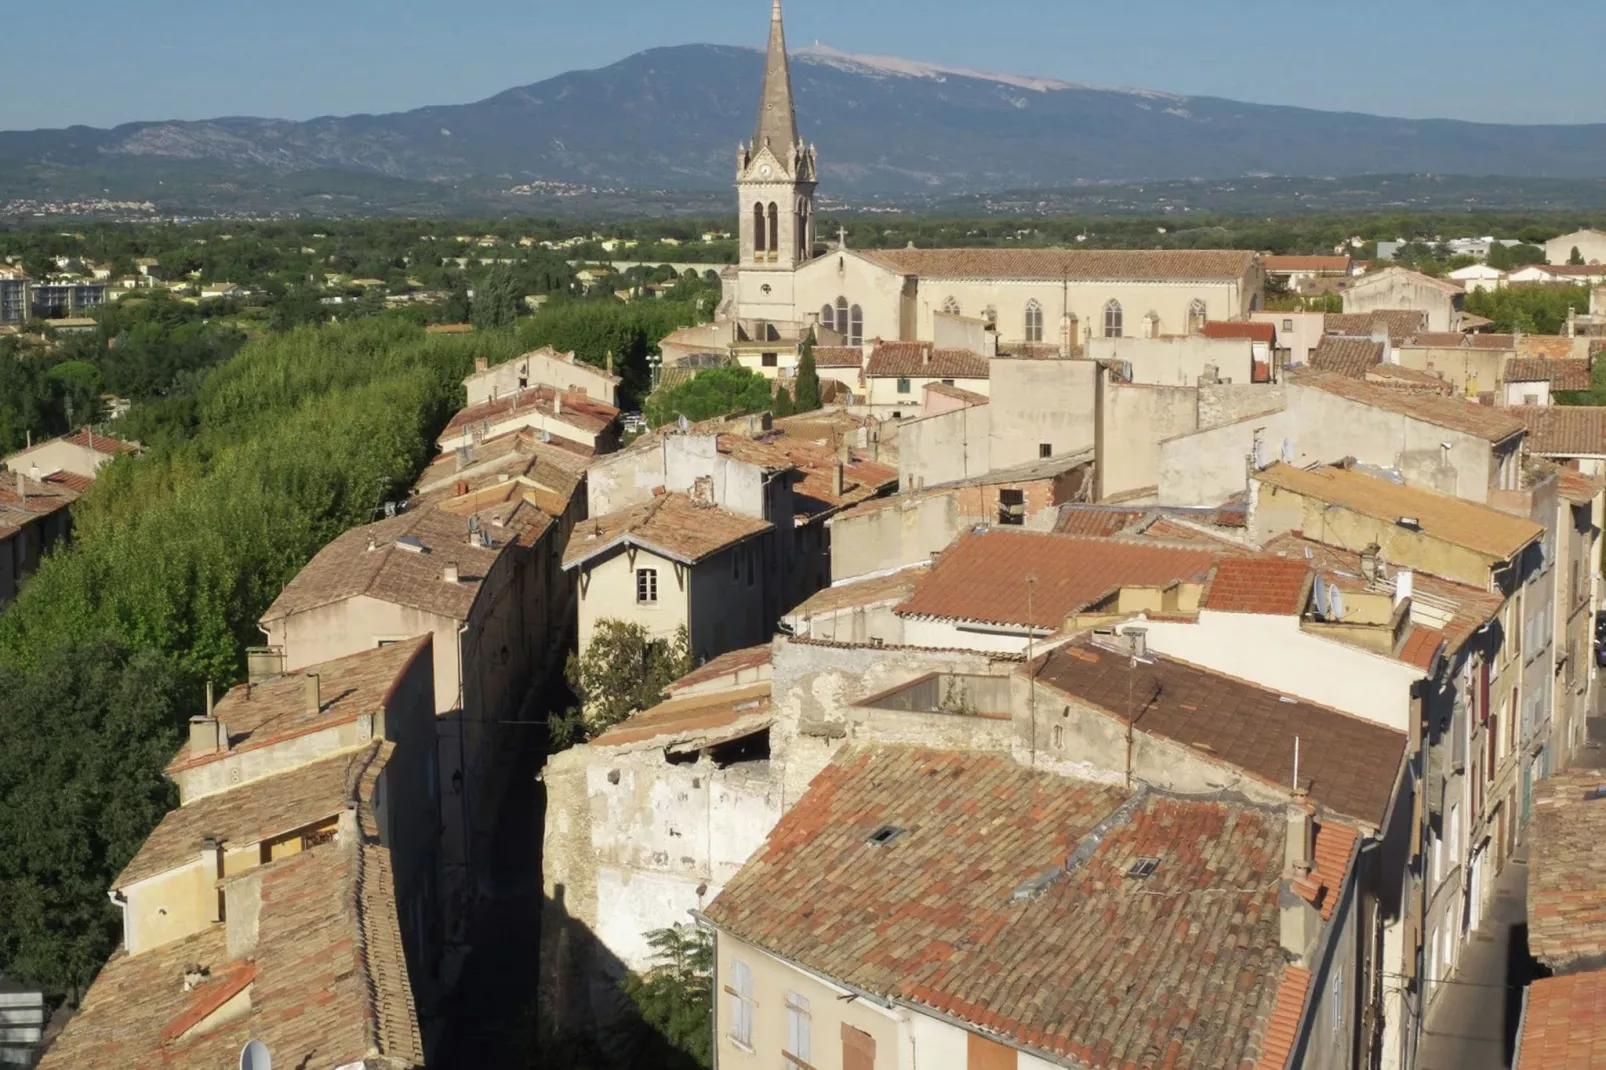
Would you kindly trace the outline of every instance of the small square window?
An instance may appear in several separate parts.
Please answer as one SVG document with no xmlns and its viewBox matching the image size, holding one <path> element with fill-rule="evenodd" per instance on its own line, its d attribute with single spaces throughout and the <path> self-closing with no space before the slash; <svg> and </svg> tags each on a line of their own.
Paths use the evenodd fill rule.
<svg viewBox="0 0 1606 1070">
<path fill-rule="evenodd" d="M 907 394 L 911 393 L 911 382 L 909 378 L 901 377 L 897 381 L 897 392 L 900 394 Z"/>
<path fill-rule="evenodd" d="M 901 835 L 906 830 L 894 825 L 884 825 L 868 836 L 866 842 L 873 845 L 882 846 L 887 845 Z"/>
<path fill-rule="evenodd" d="M 941 380 L 942 384 L 951 387 L 955 385 L 955 380 L 950 378 L 946 378 Z"/>
<path fill-rule="evenodd" d="M 778 355 L 775 353 L 764 353 L 761 358 L 763 367 L 773 368 L 778 366 Z"/>
<path fill-rule="evenodd" d="M 1052 443 L 1039 443 L 1039 458 L 1049 458 L 1053 456 Z"/>
<path fill-rule="evenodd" d="M 658 599 L 658 575 L 656 569 L 648 568 L 644 568 L 636 570 L 636 591 L 638 604 L 655 604 Z"/>
<path fill-rule="evenodd" d="M 1292 332 L 1294 328 L 1293 320 L 1290 318 L 1285 318 L 1283 321 L 1283 330 L 1286 332 Z"/>
</svg>

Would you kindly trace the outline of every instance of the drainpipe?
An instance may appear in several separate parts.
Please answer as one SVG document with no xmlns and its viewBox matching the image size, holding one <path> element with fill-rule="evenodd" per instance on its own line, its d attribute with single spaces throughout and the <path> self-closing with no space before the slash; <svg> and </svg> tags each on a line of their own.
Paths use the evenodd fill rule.
<svg viewBox="0 0 1606 1070">
<path fill-rule="evenodd" d="M 472 883 L 474 879 L 472 829 L 469 814 L 470 781 L 466 748 L 466 689 L 464 681 L 463 641 L 469 630 L 469 623 L 465 622 L 458 628 L 455 654 L 457 662 L 458 690 L 458 715 L 459 770 L 461 774 L 461 787 L 459 805 L 463 839 L 463 863 L 467 880 Z"/>
</svg>

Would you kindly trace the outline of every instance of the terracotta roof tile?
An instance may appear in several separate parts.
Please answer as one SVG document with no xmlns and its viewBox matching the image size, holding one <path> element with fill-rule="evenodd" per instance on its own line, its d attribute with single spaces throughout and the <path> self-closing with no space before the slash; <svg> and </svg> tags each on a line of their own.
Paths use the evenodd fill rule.
<svg viewBox="0 0 1606 1070">
<path fill-rule="evenodd" d="M 1311 978 L 1309 970 L 1293 965 L 1285 965 L 1277 992 L 1277 999 L 1267 1031 L 1260 1059 L 1255 1070 L 1285 1070 L 1298 1037 Z"/>
<path fill-rule="evenodd" d="M 1603 1070 L 1606 1066 L 1606 969 L 1534 980 L 1528 990 L 1515 1064 L 1526 1070 Z"/>
<path fill-rule="evenodd" d="M 1378 310 L 1365 313 L 1328 313 L 1324 320 L 1324 333 L 1329 334 L 1369 337 L 1376 331 L 1385 332 L 1391 341 L 1399 342 L 1426 329 L 1428 313 L 1414 310 Z"/>
<path fill-rule="evenodd" d="M 1527 518 L 1511 515 L 1481 504 L 1413 487 L 1339 465 L 1310 470 L 1279 462 L 1259 472 L 1255 479 L 1264 487 L 1273 487 L 1350 510 L 1375 519 L 1393 523 L 1402 518 L 1414 518 L 1424 535 L 1504 562 L 1543 534 L 1543 528 Z"/>
<path fill-rule="evenodd" d="M 1462 332 L 1439 332 L 1417 331 L 1403 342 L 1405 346 L 1428 348 L 1463 348 L 1469 344 L 1469 338 L 1478 336 L 1470 336 Z"/>
<path fill-rule="evenodd" d="M 686 495 L 672 492 L 608 515 L 586 521 L 572 532 L 564 554 L 564 568 L 572 568 L 627 545 L 639 546 L 683 563 L 694 564 L 725 548 L 772 530 L 775 525 L 709 505 L 699 505 Z"/>
<path fill-rule="evenodd" d="M 1311 573 L 1309 563 L 1290 558 L 1246 557 L 1227 557 L 1218 563 L 1202 604 L 1203 608 L 1213 611 L 1296 616 L 1303 612 L 1309 596 Z"/>
<path fill-rule="evenodd" d="M 932 382 L 925 385 L 924 390 L 933 393 L 964 402 L 969 405 L 984 405 L 989 403 L 989 397 L 975 392 L 941 382 Z"/>
<path fill-rule="evenodd" d="M 1333 373 L 1354 379 L 1364 379 L 1368 370 L 1382 362 L 1387 344 L 1362 338 L 1329 335 L 1322 338 L 1310 358 L 1309 367 L 1317 371 Z"/>
<path fill-rule="evenodd" d="M 1061 507 L 1060 514 L 1053 530 L 1060 534 L 1094 537 L 1108 537 L 1125 530 L 1148 515 L 1145 509 L 1126 509 L 1092 505 L 1067 505 Z"/>
<path fill-rule="evenodd" d="M 218 1067 L 235 1065 L 247 1039 L 261 1039 L 283 1065 L 337 1066 L 372 1060 L 400 1068 L 423 1066 L 423 1053 L 396 914 L 394 889 L 386 849 L 338 835 L 335 841 L 260 868 L 261 900 L 255 948 L 249 961 L 229 960 L 224 924 L 132 957 L 120 951 L 103 967 L 77 1013 L 41 1059 L 41 1070 L 76 1070 L 81 1067 L 130 1066 Z M 242 991 L 249 991 L 250 1010 L 243 1016 L 197 1032 L 208 1011 Z M 197 964 L 209 971 L 199 986 L 185 993 L 181 983 L 188 967 Z"/>
<path fill-rule="evenodd" d="M 1379 363 L 1367 369 L 1364 376 L 1367 381 L 1392 389 L 1418 391 L 1447 396 L 1454 396 L 1455 387 L 1436 372 L 1415 369 L 1392 363 Z"/>
<path fill-rule="evenodd" d="M 1490 442 L 1500 442 L 1523 431 L 1523 422 L 1512 414 L 1513 410 L 1492 408 L 1463 400 L 1398 391 L 1380 385 L 1313 370 L 1288 372 L 1288 383 L 1316 389 L 1352 401 L 1474 436 Z"/>
<path fill-rule="evenodd" d="M 916 377 L 967 379 L 986 379 L 990 377 L 990 366 L 987 358 L 962 349 L 938 349 L 926 342 L 878 342 L 865 365 L 865 378 Z"/>
<path fill-rule="evenodd" d="M 1209 280 L 1242 278 L 1257 260 L 1251 251 L 1163 250 L 1000 249 L 996 248 L 908 249 L 861 251 L 859 255 L 902 274 L 933 278 L 1160 279 Z"/>
<path fill-rule="evenodd" d="M 1300 775 L 1313 800 L 1330 811 L 1381 828 L 1405 750 L 1406 736 L 1401 732 L 1302 700 L 1292 701 L 1277 692 L 1166 656 L 1151 655 L 1152 663 L 1133 666 L 1129 657 L 1080 639 L 1041 658 L 1034 676 L 1038 682 L 1089 704 L 1125 724 L 1130 694 L 1137 697 L 1135 728 L 1144 732 L 1174 740 L 1280 788 L 1292 784 L 1295 737 L 1301 739 Z"/>
<path fill-rule="evenodd" d="M 1283 272 L 1327 272 L 1346 273 L 1351 269 L 1351 257 L 1340 255 L 1267 255 L 1262 258 L 1263 266 L 1268 273 Z"/>
<path fill-rule="evenodd" d="M 587 395 L 567 391 L 561 392 L 561 411 L 557 408 L 560 392 L 549 386 L 535 386 L 510 395 L 466 407 L 454 415 L 440 434 L 439 441 L 443 443 L 467 433 L 476 424 L 498 425 L 525 415 L 541 414 L 591 434 L 602 432 L 618 418 L 620 409 Z"/>
<path fill-rule="evenodd" d="M 592 740 L 590 745 L 596 747 L 623 746 L 651 741 L 654 746 L 672 745 L 702 747 L 761 730 L 771 722 L 771 681 L 766 681 L 730 689 L 671 698 L 612 726 Z"/>
<path fill-rule="evenodd" d="M 772 664 L 772 647 L 766 643 L 760 645 L 731 651 L 709 660 L 691 672 L 668 685 L 664 691 L 671 696 L 730 675 L 756 674 Z"/>
<path fill-rule="evenodd" d="M 898 604 L 907 599 L 931 571 L 928 567 L 904 569 L 890 574 L 842 584 L 819 590 L 789 614 L 804 618 L 833 612 L 846 608 L 874 605 L 880 603 Z"/>
<path fill-rule="evenodd" d="M 1567 468 L 1560 468 L 1557 473 L 1558 479 L 1558 489 L 1562 497 L 1575 504 L 1587 504 L 1591 502 L 1606 489 L 1606 482 L 1597 477 L 1587 476 L 1573 469 Z"/>
<path fill-rule="evenodd" d="M 1506 410 L 1523 422 L 1529 431 L 1524 445 L 1530 452 L 1550 456 L 1579 456 L 1606 455 L 1606 406 L 1517 406 Z"/>
<path fill-rule="evenodd" d="M 1106 1070 L 1156 1062 L 1154 1053 L 1168 1051 L 1176 1067 L 1236 1067 L 1259 1059 L 1282 968 L 1277 902 L 1285 823 L 1281 813 L 1243 805 L 1140 795 L 1127 804 L 1125 791 L 1024 768 L 1005 756 L 888 747 L 849 748 L 828 766 L 706 912 L 716 926 L 742 940 L 863 991 L 949 1016 L 981 1032 L 1065 1062 Z M 1145 855 L 1159 862 L 1146 879 L 1125 875 Z M 870 842 L 871 834 L 888 827 L 901 830 L 883 845 Z M 1102 837 L 1088 835 L 1108 819 Z"/>
<path fill-rule="evenodd" d="M 1575 339 L 1563 336 L 1537 335 L 1524 334 L 1515 337 L 1515 347 L 1517 356 L 1522 358 L 1565 359 L 1572 359 L 1575 351 Z"/>
<path fill-rule="evenodd" d="M 261 618 L 264 623 L 362 595 L 462 621 L 470 617 L 486 577 L 502 556 L 532 546 L 551 525 L 552 518 L 523 496 L 534 491 L 520 483 L 502 484 L 499 492 L 510 500 L 488 503 L 469 514 L 428 503 L 385 520 L 346 531 L 327 545 L 288 583 Z M 450 584 L 444 577 L 446 565 L 457 564 L 459 581 Z M 485 538 L 470 538 L 470 515 Z"/>
<path fill-rule="evenodd" d="M 1276 340 L 1276 327 L 1271 321 L 1207 321 L 1200 332 L 1204 337 L 1214 339 L 1248 339 L 1273 344 Z"/>
<path fill-rule="evenodd" d="M 191 758 L 188 741 L 181 747 L 166 768 L 171 773 L 316 730 L 349 722 L 364 714 L 383 712 L 393 687 L 417 658 L 432 648 L 432 635 L 425 635 L 309 666 L 253 684 L 234 686 L 215 706 L 215 716 L 228 732 L 229 751 Z M 316 713 L 307 710 L 307 677 L 319 676 L 320 705 Z"/>
<path fill-rule="evenodd" d="M 836 368 L 860 368 L 864 361 L 863 347 L 857 346 L 827 347 L 818 345 L 812 350 L 817 368 L 831 367 Z"/>
<path fill-rule="evenodd" d="M 1122 586 L 1166 585 L 1178 581 L 1203 581 L 1217 556 L 1209 552 L 1003 529 L 966 534 L 947 549 L 930 575 L 896 612 L 904 615 L 1059 628 L 1068 616 L 1090 605 Z"/>
<path fill-rule="evenodd" d="M 1547 382 L 1554 390 L 1587 391 L 1592 385 L 1589 359 L 1551 359 L 1518 357 L 1507 364 L 1505 379 L 1506 383 Z"/>
<path fill-rule="evenodd" d="M 1556 774 L 1537 787 L 1530 845 L 1528 893 L 1529 950 L 1537 958 L 1557 971 L 1606 966 L 1606 854 L 1599 847 L 1606 835 L 1606 797 L 1592 798 L 1593 793 L 1606 784 L 1606 774 L 1599 771 L 1572 771 Z"/>
</svg>

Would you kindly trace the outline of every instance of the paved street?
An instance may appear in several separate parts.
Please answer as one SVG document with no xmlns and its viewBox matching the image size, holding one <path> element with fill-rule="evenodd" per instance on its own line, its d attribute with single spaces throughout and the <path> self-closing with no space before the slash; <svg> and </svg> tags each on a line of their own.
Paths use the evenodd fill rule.
<svg viewBox="0 0 1606 1070">
<path fill-rule="evenodd" d="M 1495 897 L 1480 928 L 1463 951 L 1459 966 L 1449 987 L 1441 992 L 1430 1011 L 1419 1062 L 1420 1070 L 1503 1070 L 1508 1067 L 1521 1004 L 1521 985 L 1526 984 L 1528 969 L 1526 950 L 1526 889 L 1528 869 L 1525 851 L 1520 850 L 1497 881 Z"/>
</svg>

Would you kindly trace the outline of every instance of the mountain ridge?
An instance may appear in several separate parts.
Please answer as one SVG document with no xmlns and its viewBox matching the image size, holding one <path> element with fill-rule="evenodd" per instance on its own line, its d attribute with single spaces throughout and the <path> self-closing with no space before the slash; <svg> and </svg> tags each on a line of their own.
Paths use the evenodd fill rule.
<svg viewBox="0 0 1606 1070">
<path fill-rule="evenodd" d="M 1516 126 L 1445 119 L 1400 119 L 1069 82 L 842 51 L 812 44 L 791 53 L 800 129 L 820 150 L 823 194 L 847 197 L 924 197 L 1079 185 L 1268 176 L 1324 178 L 1383 174 L 1488 175 L 1540 179 L 1584 179 L 1606 175 L 1606 124 Z M 762 52 L 734 45 L 679 45 L 645 50 L 598 69 L 572 71 L 465 104 L 427 106 L 399 112 L 286 120 L 242 116 L 0 133 L 0 202 L 78 187 L 136 199 L 157 197 L 168 181 L 273 183 L 291 176 L 335 171 L 445 189 L 469 184 L 491 190 L 539 182 L 594 188 L 705 192 L 730 188 L 736 142 L 750 137 L 762 71 Z"/>
</svg>

